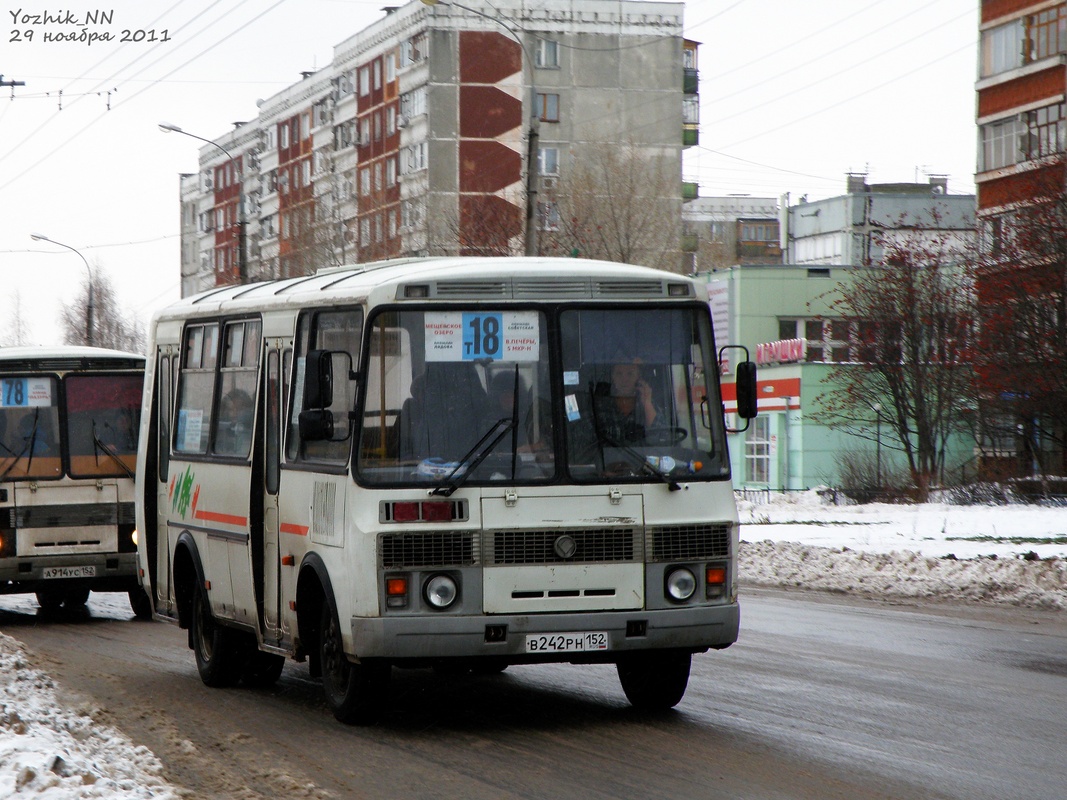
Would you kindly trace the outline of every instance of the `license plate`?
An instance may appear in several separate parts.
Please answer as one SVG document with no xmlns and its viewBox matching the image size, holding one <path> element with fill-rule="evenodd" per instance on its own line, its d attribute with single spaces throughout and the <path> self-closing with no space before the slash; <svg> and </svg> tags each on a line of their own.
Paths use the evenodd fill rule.
<svg viewBox="0 0 1067 800">
<path fill-rule="evenodd" d="M 85 578 L 96 576 L 96 570 L 95 566 L 89 565 L 84 566 L 60 567 L 48 567 L 43 569 L 42 574 L 42 578 L 47 579 Z"/>
<path fill-rule="evenodd" d="M 609 650 L 609 640 L 606 632 L 572 632 L 562 633 L 527 635 L 526 640 L 526 653 L 553 653 Z"/>
</svg>

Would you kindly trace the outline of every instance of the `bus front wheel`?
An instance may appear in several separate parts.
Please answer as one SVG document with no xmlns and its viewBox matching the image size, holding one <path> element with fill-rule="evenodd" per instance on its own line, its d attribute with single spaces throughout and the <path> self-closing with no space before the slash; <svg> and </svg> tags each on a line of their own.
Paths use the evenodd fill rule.
<svg viewBox="0 0 1067 800">
<path fill-rule="evenodd" d="M 204 684 L 213 687 L 232 686 L 240 676 L 240 669 L 242 665 L 240 641 L 237 632 L 218 624 L 212 615 L 208 601 L 203 589 L 198 585 L 194 592 L 192 622 L 192 639 L 198 672 Z"/>
<path fill-rule="evenodd" d="M 648 651 L 630 654 L 620 659 L 617 664 L 618 675 L 624 692 L 631 705 L 640 710 L 653 711 L 670 709 L 680 702 L 687 688 L 691 665 L 691 653 L 683 651 Z"/>
<path fill-rule="evenodd" d="M 377 721 L 384 710 L 391 667 L 387 664 L 372 663 L 354 664 L 348 660 L 344 652 L 340 626 L 336 615 L 328 602 L 323 602 L 320 620 L 319 635 L 320 659 L 324 692 L 327 704 L 336 719 L 346 724 L 368 725 Z"/>
</svg>

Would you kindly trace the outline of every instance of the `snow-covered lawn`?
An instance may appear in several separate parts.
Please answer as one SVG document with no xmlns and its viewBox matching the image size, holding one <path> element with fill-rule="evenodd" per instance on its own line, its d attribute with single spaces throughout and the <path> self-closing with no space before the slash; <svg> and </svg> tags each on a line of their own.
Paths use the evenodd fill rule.
<svg viewBox="0 0 1067 800">
<path fill-rule="evenodd" d="M 1024 506 L 883 505 L 833 505 L 816 491 L 777 497 L 767 503 L 740 502 L 741 532 L 740 571 L 742 584 L 796 587 L 860 593 L 867 595 L 1006 603 L 1056 609 L 1067 609 L 1067 509 Z M 118 732 L 97 723 L 95 708 L 61 708 L 52 680 L 36 668 L 20 643 L 0 633 L 0 798 L 139 800 L 145 798 L 176 800 L 183 795 L 163 780 L 157 756 Z M 92 595 L 89 609 L 95 614 L 129 613 L 125 595 Z"/>
</svg>

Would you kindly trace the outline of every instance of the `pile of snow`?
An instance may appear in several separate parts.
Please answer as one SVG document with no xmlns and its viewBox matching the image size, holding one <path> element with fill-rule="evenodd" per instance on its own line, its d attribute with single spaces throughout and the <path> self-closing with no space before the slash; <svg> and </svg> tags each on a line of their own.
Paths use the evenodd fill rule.
<svg viewBox="0 0 1067 800">
<path fill-rule="evenodd" d="M 751 585 L 822 590 L 870 596 L 997 603 L 1049 609 L 1067 609 L 1067 511 L 1062 508 L 1018 504 L 963 507 L 940 502 L 919 505 L 847 504 L 825 491 L 813 491 L 775 495 L 765 502 L 739 501 L 742 544 L 739 557 L 740 580 Z"/>
<path fill-rule="evenodd" d="M 96 710 L 62 708 L 51 678 L 32 666 L 23 645 L 0 632 L 0 798 L 42 798 L 46 800 L 100 799 L 105 800 L 177 800 L 181 795 L 161 777 L 162 765 L 152 752 L 95 720 Z"/>
</svg>

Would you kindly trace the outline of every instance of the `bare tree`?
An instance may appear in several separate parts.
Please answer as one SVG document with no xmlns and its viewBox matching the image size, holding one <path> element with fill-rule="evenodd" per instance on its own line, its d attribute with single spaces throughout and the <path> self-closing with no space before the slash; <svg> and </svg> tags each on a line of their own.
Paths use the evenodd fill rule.
<svg viewBox="0 0 1067 800">
<path fill-rule="evenodd" d="M 982 316 L 979 363 L 986 455 L 991 475 L 1063 475 L 1067 464 L 1067 203 L 1063 183 L 1064 159 L 1055 159 L 1042 170 L 1019 178 L 1031 201 L 986 219 L 984 244 L 977 282 Z"/>
<path fill-rule="evenodd" d="M 21 346 L 29 344 L 29 332 L 23 312 L 20 292 L 16 289 L 9 298 L 9 304 L 10 312 L 7 318 L 6 329 L 2 341 L 2 346 Z"/>
<path fill-rule="evenodd" d="M 681 263 L 680 254 L 681 179 L 676 158 L 632 144 L 604 144 L 585 146 L 580 158 L 576 158 L 557 185 L 555 201 L 548 192 L 539 209 L 542 251 L 650 266 L 676 271 Z"/>
<path fill-rule="evenodd" d="M 110 279 L 98 266 L 92 270 L 93 332 L 93 346 L 110 348 L 143 354 L 146 344 L 144 326 L 137 314 L 131 311 L 120 309 Z M 87 344 L 89 287 L 88 277 L 82 282 L 77 296 L 71 304 L 62 306 L 60 318 L 66 344 Z"/>
<path fill-rule="evenodd" d="M 879 443 L 903 455 L 917 496 L 924 500 L 944 468 L 947 449 L 953 436 L 973 433 L 976 399 L 973 348 L 975 298 L 968 258 L 960 253 L 958 235 L 931 229 L 887 243 L 882 263 L 858 271 L 830 305 L 835 329 L 831 338 L 849 343 L 849 355 L 842 353 L 827 380 L 834 386 L 819 398 L 824 409 L 812 416 L 829 426 Z"/>
</svg>

